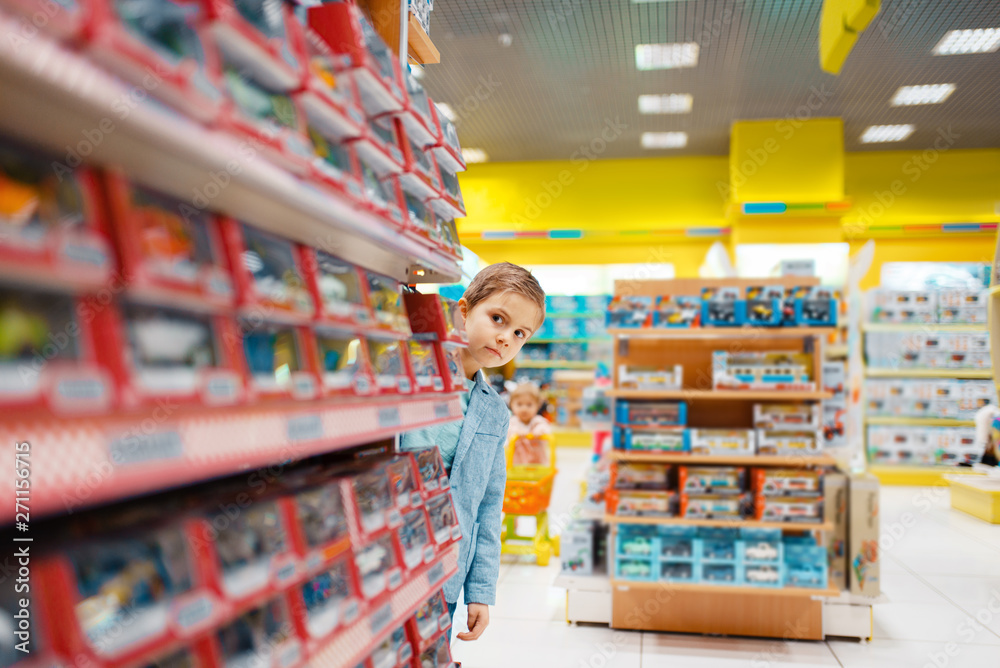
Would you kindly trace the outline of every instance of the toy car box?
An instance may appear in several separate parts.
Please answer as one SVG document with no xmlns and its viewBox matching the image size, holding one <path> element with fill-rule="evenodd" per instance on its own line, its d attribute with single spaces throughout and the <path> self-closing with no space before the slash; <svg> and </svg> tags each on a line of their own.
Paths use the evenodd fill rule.
<svg viewBox="0 0 1000 668">
<path fill-rule="evenodd" d="M 243 348 L 242 367 L 247 388 L 251 398 L 291 398 L 304 400 L 313 399 L 319 394 L 321 384 L 313 364 L 314 358 L 311 352 L 313 344 L 313 333 L 306 327 L 267 322 L 261 323 L 246 319 L 240 319 L 238 325 L 242 338 Z"/>
<path fill-rule="evenodd" d="M 755 518 L 763 521 L 780 522 L 799 522 L 818 523 L 823 521 L 823 500 L 814 495 L 806 496 L 758 496 L 755 500 Z"/>
<path fill-rule="evenodd" d="M 401 292 L 401 285 L 393 279 L 367 270 L 365 275 L 370 304 L 374 312 L 375 323 L 380 329 L 407 337 L 411 335 L 410 323 Z"/>
<path fill-rule="evenodd" d="M 324 639 L 340 629 L 349 627 L 358 619 L 364 604 L 353 555 L 347 552 L 322 571 L 309 579 L 300 586 L 299 591 L 301 596 L 304 618 L 300 622 L 304 629 L 306 637 L 317 639 Z"/>
<path fill-rule="evenodd" d="M 757 563 L 770 564 L 779 564 L 783 562 L 784 548 L 781 529 L 765 529 L 742 527 L 739 532 L 743 543 L 742 558 L 745 564 Z"/>
<path fill-rule="evenodd" d="M 649 327 L 652 319 L 653 297 L 638 296 L 634 297 L 614 296 L 608 306 L 606 322 L 608 328 L 619 328 L 623 329 Z"/>
<path fill-rule="evenodd" d="M 412 371 L 410 367 L 407 342 L 394 337 L 379 335 L 370 335 L 367 340 L 367 345 L 369 357 L 377 391 L 382 394 L 411 394 L 414 390 L 414 383 Z"/>
<path fill-rule="evenodd" d="M 675 516 L 677 512 L 677 494 L 668 492 L 660 491 L 609 490 L 607 494 L 608 513 L 620 516 Z"/>
<path fill-rule="evenodd" d="M 658 296 L 656 302 L 656 307 L 653 313 L 652 326 L 663 328 L 688 328 L 701 326 L 702 302 L 701 297 L 693 296 Z"/>
<path fill-rule="evenodd" d="M 630 428 L 623 428 L 616 425 L 613 429 L 616 447 L 627 450 L 662 452 L 685 452 L 689 450 L 689 443 L 686 435 L 686 431 L 683 427 L 667 428 L 655 431 L 636 431 Z"/>
<path fill-rule="evenodd" d="M 688 429 L 688 437 L 691 453 L 702 455 L 755 455 L 755 438 L 752 430 L 701 429 Z"/>
<path fill-rule="evenodd" d="M 757 452 L 762 455 L 795 456 L 811 456 L 820 453 L 823 447 L 818 431 L 779 431 L 757 430 L 756 438 Z"/>
<path fill-rule="evenodd" d="M 784 586 L 784 579 L 785 567 L 784 563 L 771 564 L 769 563 L 744 563 L 743 570 L 743 583 L 749 586 L 775 588 L 780 588 Z"/>
<path fill-rule="evenodd" d="M 827 549 L 821 546 L 799 545 L 788 545 L 785 550 L 784 558 L 785 566 L 785 586 L 824 589 L 828 588 L 828 573 L 829 569 Z"/>
<path fill-rule="evenodd" d="M 782 309 L 784 298 L 784 288 L 780 286 L 753 286 L 746 289 L 746 323 L 755 326 L 782 326 Z"/>
<path fill-rule="evenodd" d="M 620 364 L 618 371 L 618 387 L 629 389 L 660 390 L 680 390 L 683 385 L 683 365 L 676 365 L 671 369 L 663 369 Z"/>
<path fill-rule="evenodd" d="M 808 326 L 836 326 L 839 306 L 838 293 L 828 287 L 815 286 L 810 288 L 806 293 L 796 297 L 796 322 L 801 325 Z"/>
<path fill-rule="evenodd" d="M 805 469 L 778 469 L 761 467 L 753 469 L 751 473 L 752 489 L 757 494 L 767 496 L 793 495 L 797 496 L 818 495 L 822 494 L 822 485 L 823 477 L 817 471 Z"/>
<path fill-rule="evenodd" d="M 0 405 L 6 410 L 40 408 L 57 413 L 99 414 L 111 409 L 116 398 L 114 379 L 98 353 L 122 354 L 121 348 L 111 351 L 99 349 L 100 333 L 98 323 L 86 317 L 105 312 L 108 308 L 89 298 L 77 299 L 61 293 L 9 286 L 0 282 L 0 388 Z"/>
<path fill-rule="evenodd" d="M 745 500 L 743 494 L 729 494 L 725 495 L 713 494 L 681 494 L 680 506 L 681 510 L 681 516 L 688 519 L 737 519 L 743 517 Z"/>
<path fill-rule="evenodd" d="M 165 304 L 188 306 L 198 310 L 231 308 L 236 300 L 218 220 L 212 215 L 175 198 L 130 182 L 119 172 L 106 172 L 105 184 L 113 226 L 114 238 L 123 273 L 129 277 L 127 291 L 131 295 Z"/>
<path fill-rule="evenodd" d="M 84 3 L 91 15 L 87 52 L 95 61 L 131 84 L 149 89 L 150 74 L 155 73 L 155 83 L 149 92 L 175 110 L 207 123 L 214 121 L 222 106 L 224 96 L 217 85 L 219 74 L 218 55 L 207 28 L 205 3 L 198 0 L 174 0 L 143 6 L 141 20 L 136 20 L 136 5 L 108 0 L 88 0 Z"/>
<path fill-rule="evenodd" d="M 644 464 L 621 462 L 613 462 L 612 467 L 612 472 L 614 488 L 621 490 L 658 490 L 665 491 L 668 487 L 668 481 L 670 473 L 670 467 L 662 464 Z"/>
<path fill-rule="evenodd" d="M 713 351 L 712 356 L 713 383 L 714 389 L 815 391 L 816 384 L 809 375 L 809 371 L 812 367 L 812 356 L 794 351 L 754 352 L 731 353 L 727 351 Z"/>
<path fill-rule="evenodd" d="M 687 411 L 687 404 L 683 402 L 634 402 L 626 400 L 618 400 L 616 404 L 616 421 L 621 425 L 667 427 L 682 426 L 686 425 Z"/>
<path fill-rule="evenodd" d="M 786 431 L 815 430 L 821 428 L 821 407 L 816 404 L 754 404 L 753 409 L 754 428 L 775 431 Z"/>
<path fill-rule="evenodd" d="M 325 326 L 317 326 L 314 331 L 314 338 L 318 355 L 316 364 L 325 395 L 352 394 L 363 396 L 370 395 L 376 391 L 376 383 L 370 364 L 366 338 L 356 331 Z"/>
<path fill-rule="evenodd" d="M 110 240 L 107 235 L 98 182 L 93 172 L 84 167 L 72 169 L 63 167 L 59 157 L 29 149 L 0 136 L 0 192 L 4 193 L 0 209 L 0 276 L 19 281 L 30 279 L 44 280 L 48 285 L 58 282 L 74 290 L 107 286 L 115 267 Z"/>
<path fill-rule="evenodd" d="M 739 288 L 726 287 L 718 288 L 703 288 L 701 298 L 702 313 L 701 318 L 702 326 L 742 326 L 746 321 L 746 303 Z"/>
<path fill-rule="evenodd" d="M 678 470 L 678 488 L 681 492 L 691 494 L 739 494 L 743 492 L 746 472 L 742 467 L 702 467 L 680 466 Z"/>
<path fill-rule="evenodd" d="M 429 341 L 409 340 L 408 345 L 409 358 L 414 378 L 414 388 L 416 392 L 445 392 L 445 383 L 440 366 L 437 351 L 434 342 Z"/>
</svg>

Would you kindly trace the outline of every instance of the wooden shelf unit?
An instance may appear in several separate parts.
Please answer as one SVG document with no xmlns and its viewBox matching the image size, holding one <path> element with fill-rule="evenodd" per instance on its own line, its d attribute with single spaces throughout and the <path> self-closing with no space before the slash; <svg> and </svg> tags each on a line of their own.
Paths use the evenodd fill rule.
<svg viewBox="0 0 1000 668">
<path fill-rule="evenodd" d="M 830 335 L 836 331 L 836 327 L 779 327 L 743 326 L 741 327 L 707 327 L 685 328 L 639 328 L 609 329 L 608 334 L 619 338 L 634 339 L 644 338 L 655 339 L 733 339 L 750 337 L 754 338 L 759 337 L 771 339 L 784 338 L 798 338 Z"/>
<path fill-rule="evenodd" d="M 632 589 L 674 590 L 687 592 L 718 593 L 747 594 L 765 596 L 837 597 L 841 595 L 840 591 L 832 588 L 820 589 L 797 587 L 768 588 L 768 587 L 712 585 L 713 584 L 697 584 L 662 582 L 643 582 L 613 579 L 611 583 L 612 587 L 622 587 Z"/>
<path fill-rule="evenodd" d="M 792 468 L 818 466 L 835 466 L 837 461 L 830 455 L 804 456 L 755 455 L 737 456 L 696 455 L 687 453 L 655 452 L 642 452 L 615 450 L 610 453 L 610 458 L 614 460 L 641 463 L 687 464 L 702 465 L 781 467 Z"/>
<path fill-rule="evenodd" d="M 369 14 L 374 29 L 391 49 L 398 54 L 400 43 L 401 13 L 406 0 L 358 0 L 358 4 Z M 407 34 L 408 57 L 418 64 L 436 64 L 441 62 L 440 52 L 420 25 L 413 13 L 408 13 Z"/>
<path fill-rule="evenodd" d="M 615 389 L 607 392 L 607 396 L 626 399 L 652 399 L 696 401 L 702 399 L 712 400 L 749 401 L 785 401 L 789 402 L 814 401 L 833 398 L 830 392 L 814 391 L 716 390 L 683 389 L 679 390 L 649 390 Z"/>
</svg>

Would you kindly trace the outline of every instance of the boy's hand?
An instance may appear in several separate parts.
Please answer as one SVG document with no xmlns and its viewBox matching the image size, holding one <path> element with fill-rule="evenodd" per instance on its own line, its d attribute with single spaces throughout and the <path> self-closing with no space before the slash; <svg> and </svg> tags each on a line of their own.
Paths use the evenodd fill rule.
<svg viewBox="0 0 1000 668">
<path fill-rule="evenodd" d="M 467 623 L 469 631 L 456 634 L 457 638 L 464 641 L 473 641 L 479 638 L 489 624 L 489 606 L 484 604 L 476 603 L 471 603 L 467 605 L 468 611 L 468 618 Z"/>
</svg>

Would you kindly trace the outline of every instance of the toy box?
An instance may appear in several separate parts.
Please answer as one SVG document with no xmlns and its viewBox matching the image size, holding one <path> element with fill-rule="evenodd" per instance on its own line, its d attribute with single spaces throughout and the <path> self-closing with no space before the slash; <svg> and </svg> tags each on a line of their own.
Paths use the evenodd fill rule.
<svg viewBox="0 0 1000 668">
<path fill-rule="evenodd" d="M 438 353 L 439 364 L 445 381 L 445 392 L 464 391 L 468 390 L 462 358 L 462 350 L 466 347 L 460 344 L 435 342 L 435 347 Z"/>
<path fill-rule="evenodd" d="M 204 4 L 214 40 L 224 58 L 233 62 L 272 90 L 286 92 L 296 90 L 300 85 L 305 65 L 304 41 L 300 25 L 294 17 L 290 6 L 270 1 L 247 3 L 234 0 L 205 0 Z"/>
<path fill-rule="evenodd" d="M 393 279 L 367 270 L 365 275 L 370 304 L 373 309 L 376 325 L 381 329 L 397 333 L 404 336 L 410 336 L 411 332 L 409 320 L 402 297 L 400 284 Z"/>
<path fill-rule="evenodd" d="M 423 490 L 425 496 L 435 494 L 440 490 L 449 488 L 449 482 L 440 453 L 437 447 L 433 447 L 414 451 Z"/>
<path fill-rule="evenodd" d="M 313 331 L 318 354 L 317 366 L 325 395 L 347 394 L 368 395 L 376 391 L 375 379 L 369 365 L 369 358 L 366 339 L 355 331 L 319 326 Z"/>
<path fill-rule="evenodd" d="M 466 163 L 461 151 L 459 140 L 453 123 L 437 107 L 432 101 L 431 110 L 440 132 L 433 145 L 429 146 L 434 152 L 439 167 L 454 172 L 466 171 Z"/>
<path fill-rule="evenodd" d="M 678 470 L 678 488 L 681 492 L 691 494 L 738 494 L 743 492 L 746 472 L 742 467 L 702 467 L 680 466 Z"/>
<path fill-rule="evenodd" d="M 702 559 L 701 542 L 697 537 L 697 531 L 696 527 L 676 526 L 661 526 L 657 528 L 656 553 L 660 559 L 668 559 L 676 561 L 696 561 Z"/>
<path fill-rule="evenodd" d="M 338 629 L 348 627 L 358 619 L 364 602 L 360 594 L 360 586 L 353 559 L 350 554 L 345 554 L 330 566 L 301 585 L 300 590 L 305 614 L 304 625 L 307 636 L 318 639 L 325 638 Z"/>
<path fill-rule="evenodd" d="M 422 668 L 452 668 L 454 665 L 450 651 L 450 637 L 446 634 L 442 634 L 432 645 L 420 653 L 417 666 L 418 664 Z"/>
<path fill-rule="evenodd" d="M 468 343 L 468 335 L 465 330 L 463 318 L 457 302 L 436 294 L 422 294 L 409 292 L 404 295 L 406 311 L 409 315 L 409 324 L 415 338 L 462 343 Z M 435 338 L 421 335 L 433 335 Z"/>
<path fill-rule="evenodd" d="M 445 382 L 439 364 L 437 351 L 434 342 L 427 341 L 409 340 L 408 345 L 409 358 L 413 374 L 415 392 L 445 392 Z"/>
<path fill-rule="evenodd" d="M 362 166 L 352 144 L 340 142 L 329 137 L 326 132 L 310 124 L 307 128 L 307 133 L 313 155 L 310 175 L 313 181 L 319 184 L 323 189 L 343 198 L 353 206 L 361 208 L 371 208 L 362 183 L 363 179 Z"/>
<path fill-rule="evenodd" d="M 746 322 L 751 325 L 758 326 L 782 326 L 783 317 L 782 310 L 784 299 L 784 288 L 780 286 L 753 286 L 746 289 Z"/>
<path fill-rule="evenodd" d="M 653 559 L 659 550 L 656 527 L 649 526 L 624 524 L 619 526 L 616 553 L 621 556 L 644 559 Z"/>
<path fill-rule="evenodd" d="M 103 330 L 97 339 L 100 356 L 117 381 L 122 404 L 131 407 L 167 398 L 173 401 L 217 406 L 233 404 L 244 398 L 243 379 L 238 371 L 241 367 L 240 350 L 231 344 L 239 339 L 229 317 L 171 308 L 145 305 L 128 301 L 120 303 L 120 309 L 106 308 L 97 313 L 94 323 Z"/>
<path fill-rule="evenodd" d="M 756 518 L 764 521 L 785 522 L 802 522 L 817 523 L 823 520 L 822 499 L 814 496 L 800 496 L 758 496 L 755 501 Z"/>
<path fill-rule="evenodd" d="M 335 54 L 345 57 L 344 70 L 356 83 L 363 107 L 370 114 L 402 111 L 405 106 L 405 96 L 401 83 L 399 60 L 374 29 L 357 6 L 346 3 L 327 3 L 308 8 L 308 24 L 323 40 Z"/>
<path fill-rule="evenodd" d="M 347 497 L 355 510 L 358 531 L 367 536 L 379 533 L 386 527 L 395 528 L 401 523 L 402 518 L 396 505 L 396 498 L 393 491 L 387 462 L 380 462 L 364 468 L 345 470 L 347 485 Z"/>
<path fill-rule="evenodd" d="M 353 265 L 326 252 L 304 249 L 303 253 L 306 277 L 312 285 L 318 307 L 318 320 L 323 322 L 340 323 L 361 327 L 371 327 L 374 318 L 368 302 L 366 283 L 358 269 Z"/>
<path fill-rule="evenodd" d="M 785 552 L 785 586 L 824 589 L 828 588 L 828 569 L 827 548 L 819 546 L 795 545 L 787 545 Z"/>
<path fill-rule="evenodd" d="M 555 338 L 580 338 L 579 319 L 575 317 L 558 317 L 547 317 L 545 322 L 546 330 L 546 335 Z"/>
<path fill-rule="evenodd" d="M 439 215 L 449 219 L 466 217 L 466 211 L 464 201 L 456 174 L 447 168 L 446 164 L 438 163 L 438 170 L 440 177 L 441 187 L 438 197 L 430 201 Z"/>
<path fill-rule="evenodd" d="M 717 563 L 703 562 L 698 565 L 698 581 L 703 584 L 710 584 L 730 586 L 739 585 L 743 584 L 742 572 L 743 568 L 741 564 L 735 563 Z"/>
<path fill-rule="evenodd" d="M 451 627 L 452 622 L 443 593 L 439 590 L 420 606 L 410 621 L 410 631 L 414 642 L 419 643 L 431 639 L 439 633 Z"/>
<path fill-rule="evenodd" d="M 342 495 L 342 485 L 337 481 L 327 481 L 321 484 L 313 484 L 295 491 L 291 498 L 294 509 L 295 521 L 292 525 L 291 535 L 296 549 L 307 564 L 307 568 L 314 569 L 330 558 L 346 551 L 350 545 L 349 528 Z"/>
<path fill-rule="evenodd" d="M 414 191 L 413 187 L 405 182 L 402 177 L 389 177 L 395 181 L 402 196 L 406 224 L 404 229 L 404 233 L 428 247 L 435 248 L 439 246 L 440 241 L 438 237 L 440 232 L 432 206 L 427 202 L 423 201 Z"/>
<path fill-rule="evenodd" d="M 649 326 L 652 318 L 653 297 L 634 297 L 614 296 L 608 306 L 606 324 L 608 328 L 639 328 Z"/>
<path fill-rule="evenodd" d="M 280 666 L 284 668 L 293 668 L 301 664 L 305 657 L 301 642 L 295 635 L 284 597 L 279 597 L 241 615 L 231 623 L 215 632 L 216 651 L 222 664 L 228 666 Z"/>
<path fill-rule="evenodd" d="M 106 235 L 98 183 L 93 173 L 87 168 L 70 169 L 62 167 L 59 157 L 35 151 L 0 137 L 0 188 L 4 194 L 0 210 L 0 275 L 16 280 L 41 279 L 49 283 L 59 281 L 74 289 L 97 288 L 107 284 L 114 270 L 111 243 Z"/>
<path fill-rule="evenodd" d="M 435 161 L 433 152 L 425 149 L 414 143 L 411 135 L 401 130 L 401 144 L 403 156 L 403 172 L 399 174 L 400 183 L 404 189 L 414 200 L 427 206 L 427 215 L 436 229 L 437 225 L 433 218 L 435 212 L 429 201 L 438 197 L 443 186 L 440 179 L 440 173 Z M 435 229 L 434 236 L 439 235 L 441 230 Z"/>
<path fill-rule="evenodd" d="M 698 529 L 698 543 L 699 557 L 701 561 L 713 563 L 735 563 L 742 560 L 742 552 L 743 546 L 738 529 L 711 527 L 702 527 Z"/>
<path fill-rule="evenodd" d="M 377 170 L 368 158 L 364 157 L 360 152 L 356 152 L 358 157 L 359 173 L 366 208 L 376 215 L 383 218 L 402 232 L 406 226 L 406 221 L 400 205 L 401 197 L 397 182 L 391 179 L 381 179 Z M 356 145 L 352 143 L 350 147 L 356 151 Z"/>
<path fill-rule="evenodd" d="M 743 583 L 747 585 L 759 587 L 779 588 L 784 586 L 784 573 L 785 567 L 783 563 L 774 564 L 752 563 L 745 563 L 743 567 Z"/>
<path fill-rule="evenodd" d="M 141 8 L 141 20 L 137 20 L 135 5 L 107 0 L 90 0 L 84 3 L 91 17 L 87 52 L 96 62 L 131 84 L 148 88 L 149 75 L 155 71 L 156 81 L 150 92 L 176 110 L 205 122 L 214 120 L 221 107 L 224 96 L 215 84 L 218 80 L 218 56 L 207 30 L 205 4 L 197 0 L 172 0 Z"/>
<path fill-rule="evenodd" d="M 426 503 L 432 533 L 436 544 L 441 547 L 461 538 L 461 532 L 450 494 L 440 494 L 429 499 Z"/>
<path fill-rule="evenodd" d="M 561 566 L 561 573 L 565 575 L 575 575 L 588 576 L 594 573 L 595 534 L 592 522 L 575 521 L 568 525 L 562 532 L 560 536 Z"/>
<path fill-rule="evenodd" d="M 771 431 L 759 429 L 756 434 L 757 452 L 762 455 L 797 456 L 811 456 L 822 452 L 822 445 L 817 431 Z"/>
<path fill-rule="evenodd" d="M 701 298 L 696 296 L 658 296 L 656 303 L 656 308 L 653 313 L 652 322 L 652 327 L 671 328 L 684 328 L 697 327 L 701 325 L 702 303 Z"/>
<path fill-rule="evenodd" d="M 681 494 L 681 501 L 682 517 L 690 519 L 740 519 L 743 515 L 745 500 L 743 494 L 729 494 L 725 495 L 713 494 Z"/>
<path fill-rule="evenodd" d="M 821 426 L 821 407 L 817 404 L 754 404 L 753 409 L 754 428 L 775 431 L 783 431 L 818 430 Z"/>
<path fill-rule="evenodd" d="M 634 402 L 626 400 L 618 400 L 616 404 L 616 421 L 620 424 L 638 426 L 656 426 L 665 427 L 682 426 L 686 424 L 687 406 L 685 402 Z"/>
<path fill-rule="evenodd" d="M 406 91 L 407 102 L 405 110 L 398 115 L 407 134 L 415 146 L 421 149 L 432 145 L 436 142 L 439 131 L 433 114 L 431 110 L 431 102 L 424 88 L 413 74 L 407 70 L 403 72 L 403 81 Z"/>
<path fill-rule="evenodd" d="M 361 109 L 356 87 L 352 78 L 338 73 L 345 63 L 344 57 L 333 53 L 328 44 L 311 28 L 303 27 L 303 41 L 307 63 L 300 88 L 295 95 L 311 126 L 335 144 L 362 135 L 365 117 Z"/>
<path fill-rule="evenodd" d="M 838 472 L 829 472 L 824 474 L 823 483 L 825 520 L 833 525 L 833 530 L 828 534 L 827 547 L 829 566 L 829 578 L 831 585 L 842 591 L 848 587 L 847 576 L 847 525 L 848 519 L 847 476 Z"/>
<path fill-rule="evenodd" d="M 311 171 L 314 155 L 307 133 L 307 120 L 295 98 L 288 92 L 268 82 L 265 77 L 243 67 L 239 62 L 224 55 L 222 61 L 222 81 L 228 95 L 217 125 L 243 142 L 244 150 L 258 150 L 277 166 L 300 175 L 307 175 Z"/>
<path fill-rule="evenodd" d="M 463 256 L 462 245 L 458 233 L 455 221 L 450 218 L 444 218 L 440 216 L 435 212 L 435 219 L 438 224 L 441 250 L 447 255 L 461 261 Z"/>
<path fill-rule="evenodd" d="M 235 294 L 217 221 L 209 212 L 196 209 L 182 201 L 130 182 L 122 174 L 109 172 L 105 179 L 110 214 L 114 223 L 113 230 L 122 272 L 129 277 L 127 289 L 129 294 L 168 304 L 188 305 L 200 310 L 211 308 L 229 309 L 234 305 Z"/>
<path fill-rule="evenodd" d="M 311 365 L 310 353 L 312 342 L 312 333 L 306 328 L 273 323 L 260 323 L 246 319 L 242 319 L 237 323 L 242 334 L 243 350 L 247 386 L 253 398 L 292 398 L 304 400 L 315 398 L 319 394 L 320 382 Z"/>
<path fill-rule="evenodd" d="M 221 593 L 232 601 L 247 601 L 255 595 L 280 589 L 289 584 L 297 572 L 292 546 L 286 531 L 288 516 L 284 503 L 273 499 L 257 499 L 233 519 L 224 508 L 206 514 L 204 531 L 216 538 L 213 542 L 215 556 L 220 574 L 219 584 Z"/>
<path fill-rule="evenodd" d="M 691 452 L 700 455 L 755 455 L 755 436 L 752 430 L 698 429 L 689 429 L 687 433 Z"/>
<path fill-rule="evenodd" d="M 793 495 L 797 496 L 812 495 L 819 495 L 822 491 L 822 476 L 817 471 L 806 469 L 776 469 L 763 467 L 753 469 L 751 473 L 753 491 L 759 495 L 770 496 Z"/>
<path fill-rule="evenodd" d="M 781 529 L 762 529 L 745 527 L 740 529 L 740 535 L 743 543 L 742 558 L 745 564 L 757 563 L 770 564 L 779 564 L 783 562 L 783 546 Z"/>
<path fill-rule="evenodd" d="M 742 326 L 746 321 L 746 303 L 739 288 L 729 287 L 722 287 L 718 288 L 703 288 L 701 298 L 701 305 L 702 311 L 701 320 L 702 326 Z"/>
<path fill-rule="evenodd" d="M 97 354 L 98 333 L 95 326 L 84 316 L 102 313 L 109 308 L 89 299 L 78 300 L 62 294 L 20 287 L 14 288 L 0 283 L 0 406 L 9 409 L 42 406 L 54 413 L 103 413 L 111 407 L 115 398 L 113 380 Z"/>
<path fill-rule="evenodd" d="M 667 490 L 670 467 L 662 464 L 643 464 L 620 462 L 614 462 L 612 466 L 612 472 L 615 489 L 624 490 Z"/>
<path fill-rule="evenodd" d="M 715 389 L 762 390 L 814 391 L 816 386 L 809 374 L 809 370 L 812 366 L 812 356 L 794 351 L 755 352 L 733 353 L 725 351 L 712 351 L 713 385 Z"/>
<path fill-rule="evenodd" d="M 420 490 L 420 476 L 416 456 L 411 452 L 403 452 L 392 456 L 387 461 L 387 472 L 389 476 L 391 489 L 395 500 L 396 507 L 402 510 L 423 506 L 423 496 Z"/>
<path fill-rule="evenodd" d="M 403 563 L 407 569 L 411 570 L 423 564 L 431 562 L 435 558 L 436 553 L 429 527 L 429 521 L 424 508 L 416 508 L 404 514 L 401 525 L 397 530 Z"/>
<path fill-rule="evenodd" d="M 361 584 L 361 591 L 365 599 L 370 600 L 385 591 L 393 591 L 399 588 L 403 581 L 402 572 L 393 533 L 387 532 L 361 546 L 354 546 L 355 561 Z"/>
<path fill-rule="evenodd" d="M 669 492 L 609 490 L 607 494 L 608 513 L 623 516 L 676 516 L 677 495 Z"/>
<path fill-rule="evenodd" d="M 670 370 L 636 366 L 630 366 L 623 364 L 618 368 L 618 387 L 628 389 L 663 390 L 680 390 L 683 384 L 683 365 L 676 365 Z"/>
<path fill-rule="evenodd" d="M 232 219 L 221 219 L 221 225 L 228 250 L 229 261 L 235 278 L 240 308 L 245 313 L 255 313 L 258 320 L 261 316 L 269 320 L 284 320 L 300 322 L 312 319 L 315 313 L 315 302 L 307 286 L 304 276 L 301 249 L 297 244 Z"/>
<path fill-rule="evenodd" d="M 365 129 L 362 135 L 350 141 L 363 163 L 371 168 L 380 179 L 384 179 L 389 176 L 401 174 L 404 170 L 404 155 L 401 147 L 397 124 L 395 120 L 387 116 L 374 118 L 368 117 Z"/>
<path fill-rule="evenodd" d="M 409 363 L 407 342 L 394 338 L 370 336 L 367 341 L 368 352 L 377 391 L 384 394 L 411 394 L 414 390 L 414 382 Z"/>
<path fill-rule="evenodd" d="M 689 450 L 689 444 L 686 434 L 686 430 L 682 427 L 671 428 L 655 431 L 635 431 L 629 428 L 622 428 L 615 425 L 614 430 L 616 447 L 628 450 L 663 452 L 685 452 Z"/>
<path fill-rule="evenodd" d="M 796 297 L 796 323 L 805 326 L 835 326 L 837 322 L 839 293 L 829 288 L 820 286 L 815 286 L 808 289 L 808 292 L 798 293 Z"/>
<path fill-rule="evenodd" d="M 880 593 L 879 539 L 880 535 L 879 514 L 879 480 L 873 476 L 855 474 L 850 477 L 848 488 L 850 518 L 848 524 L 848 564 L 850 592 L 855 595 L 870 597 L 877 597 Z"/>
<path fill-rule="evenodd" d="M 869 292 L 873 308 L 872 316 L 874 321 L 879 322 L 906 323 L 931 323 L 937 321 L 937 299 L 938 293 L 934 291 L 902 291 L 877 288 Z"/>
</svg>

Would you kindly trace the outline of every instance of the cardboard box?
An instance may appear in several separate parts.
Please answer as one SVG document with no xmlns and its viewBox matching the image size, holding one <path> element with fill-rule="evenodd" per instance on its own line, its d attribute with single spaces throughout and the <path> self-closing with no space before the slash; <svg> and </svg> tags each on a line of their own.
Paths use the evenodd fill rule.
<svg viewBox="0 0 1000 668">
<path fill-rule="evenodd" d="M 826 473 L 823 478 L 825 509 L 825 521 L 833 523 L 833 529 L 828 536 L 828 549 L 830 584 L 842 590 L 848 587 L 847 574 L 848 565 L 847 552 L 848 509 L 847 486 L 847 476 L 841 473 Z"/>
<path fill-rule="evenodd" d="M 849 484 L 848 565 L 851 594 L 876 598 L 880 593 L 879 536 L 880 532 L 879 517 L 879 480 L 870 474 L 851 475 Z"/>
</svg>

